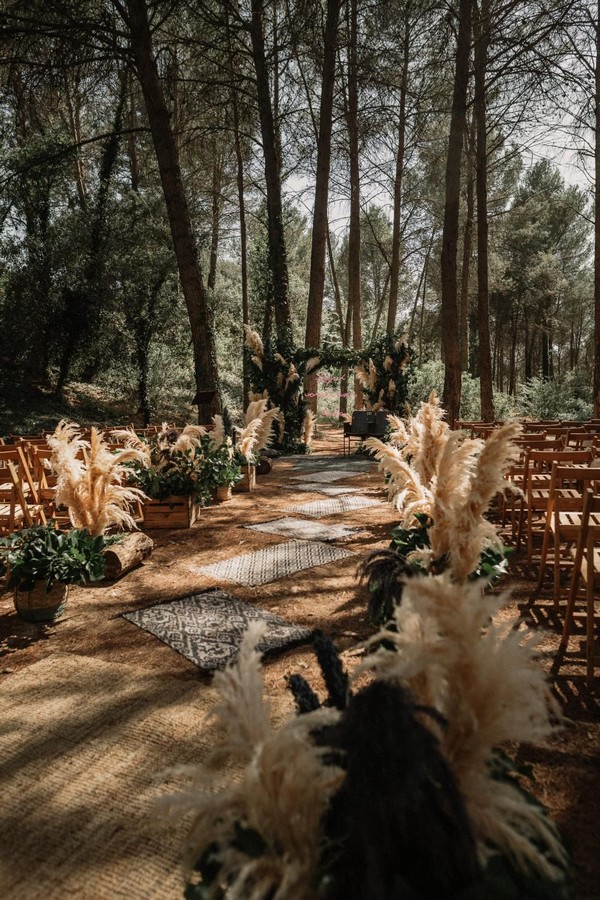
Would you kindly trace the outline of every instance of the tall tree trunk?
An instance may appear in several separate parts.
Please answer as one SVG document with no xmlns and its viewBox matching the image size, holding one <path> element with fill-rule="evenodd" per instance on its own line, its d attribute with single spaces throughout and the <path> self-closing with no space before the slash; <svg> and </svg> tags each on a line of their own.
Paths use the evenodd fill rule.
<svg viewBox="0 0 600 900">
<path fill-rule="evenodd" d="M 462 371 L 467 371 L 469 364 L 469 295 L 473 230 L 475 181 L 473 160 L 476 135 L 475 131 L 476 123 L 473 115 L 470 130 L 470 137 L 467 142 L 466 150 L 467 156 L 467 175 L 466 214 L 463 237 L 463 253 L 461 275 L 460 314 L 460 331 L 461 363 Z"/>
<path fill-rule="evenodd" d="M 494 408 L 490 340 L 489 305 L 488 221 L 487 198 L 487 132 L 486 109 L 486 78 L 490 23 L 489 0 L 480 0 L 479 4 L 474 0 L 473 7 L 475 22 L 474 66 L 475 88 L 474 108 L 477 136 L 476 149 L 477 233 L 478 309 L 479 355 L 481 419 L 486 422 L 494 422 L 495 415 Z"/>
<path fill-rule="evenodd" d="M 410 2 L 406 2 L 404 8 L 403 62 L 402 63 L 398 120 L 398 141 L 395 172 L 392 241 L 392 252 L 390 278 L 390 287 L 387 324 L 387 332 L 391 335 L 395 333 L 398 302 L 398 297 L 400 266 L 401 234 L 401 221 L 404 163 L 406 136 L 406 104 L 408 89 L 409 57 L 410 41 Z"/>
<path fill-rule="evenodd" d="M 231 30 L 227 6 L 225 10 L 229 67 L 231 87 L 231 102 L 233 119 L 234 141 L 236 161 L 236 182 L 237 186 L 240 233 L 241 291 L 242 295 L 242 325 L 249 325 L 248 253 L 247 230 L 245 200 L 245 178 L 244 159 L 237 92 L 235 86 L 235 74 L 234 57 L 231 39 Z M 243 349 L 246 334 L 242 328 L 241 341 L 242 347 L 243 381 L 243 409 L 247 409 L 251 387 L 249 368 L 247 356 Z"/>
<path fill-rule="evenodd" d="M 328 206 L 332 126 L 337 40 L 341 0 L 327 0 L 327 11 L 324 36 L 324 49 L 317 147 L 317 162 L 311 245 L 311 254 L 305 347 L 320 347 L 326 260 L 326 246 L 329 231 L 328 218 Z M 316 393 L 317 378 L 316 373 L 306 377 L 305 390 L 309 393 Z M 310 400 L 310 407 L 316 412 L 317 406 L 317 396 Z"/>
<path fill-rule="evenodd" d="M 361 316 L 360 251 L 361 244 L 360 221 L 359 135 L 358 130 L 358 69 L 357 46 L 358 17 L 357 0 L 349 0 L 348 9 L 348 98 L 347 120 L 349 143 L 350 179 L 350 212 L 348 258 L 348 296 L 349 308 L 352 313 L 352 347 L 359 350 L 362 346 Z M 355 378 L 355 408 L 361 409 L 363 405 L 363 394 L 361 384 Z"/>
<path fill-rule="evenodd" d="M 459 0 L 458 28 L 453 96 L 445 180 L 445 203 L 441 262 L 442 309 L 441 313 L 442 335 L 442 345 L 445 368 L 443 402 L 451 425 L 459 417 L 461 393 L 461 366 L 457 288 L 457 260 L 460 202 L 461 160 L 465 130 L 471 31 L 471 14 L 472 0 Z"/>
<path fill-rule="evenodd" d="M 594 207 L 595 226 L 594 230 L 595 238 L 594 263 L 594 362 L 593 401 L 594 416 L 600 417 L 600 0 L 597 5 L 596 34 L 595 87 L 594 109 L 595 113 L 595 184 Z"/>
<path fill-rule="evenodd" d="M 211 230 L 211 240 L 209 270 L 207 284 L 208 289 L 212 291 L 215 289 L 217 269 L 221 211 L 222 204 L 221 199 L 221 188 L 223 169 L 223 164 L 222 157 L 218 150 L 216 139 L 213 143 L 212 201 Z"/>
<path fill-rule="evenodd" d="M 251 5 L 252 18 L 249 27 L 256 78 L 258 104 L 263 150 L 267 206 L 269 265 L 272 277 L 274 314 L 279 349 L 285 357 L 293 349 L 293 339 L 291 315 L 289 300 L 289 284 L 281 189 L 281 176 L 276 127 L 271 100 L 264 36 L 264 0 L 252 0 Z"/>
<path fill-rule="evenodd" d="M 131 42 L 138 76 L 143 94 L 163 191 L 181 283 L 191 328 L 197 395 L 194 399 L 198 404 L 200 422 L 207 422 L 213 414 L 221 409 L 221 403 L 214 334 L 183 182 L 177 149 L 170 118 L 153 51 L 146 0 L 127 0 Z M 206 403 L 202 395 L 205 391 L 214 393 L 214 401 Z"/>
</svg>

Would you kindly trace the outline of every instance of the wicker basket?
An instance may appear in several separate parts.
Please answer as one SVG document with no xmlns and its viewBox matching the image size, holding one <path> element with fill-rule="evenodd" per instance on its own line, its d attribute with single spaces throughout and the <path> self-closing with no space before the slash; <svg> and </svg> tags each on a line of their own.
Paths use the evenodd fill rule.
<svg viewBox="0 0 600 900">
<path fill-rule="evenodd" d="M 48 593 L 45 581 L 36 582 L 35 587 L 29 591 L 14 590 L 14 602 L 17 613 L 25 622 L 51 622 L 59 618 L 64 610 L 68 596 L 69 586 L 60 582 L 56 582 Z"/>
<path fill-rule="evenodd" d="M 232 488 L 231 484 L 227 484 L 223 485 L 219 485 L 215 490 L 214 495 L 215 501 L 219 503 L 227 501 L 232 499 Z"/>
</svg>

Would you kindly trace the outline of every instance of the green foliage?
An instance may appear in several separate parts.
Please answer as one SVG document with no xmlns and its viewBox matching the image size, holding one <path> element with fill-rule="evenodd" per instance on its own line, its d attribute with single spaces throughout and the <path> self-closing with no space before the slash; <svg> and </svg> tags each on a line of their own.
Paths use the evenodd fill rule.
<svg viewBox="0 0 600 900">
<path fill-rule="evenodd" d="M 383 408 L 391 412 L 403 414 L 406 412 L 406 403 L 408 394 L 407 381 L 408 369 L 411 357 L 411 352 L 403 340 L 386 333 L 370 345 L 362 355 L 362 368 L 367 378 L 371 372 L 375 379 L 369 377 L 369 384 L 363 386 L 363 391 L 371 408 L 378 404 Z"/>
<path fill-rule="evenodd" d="M 92 537 L 87 530 L 58 531 L 49 524 L 25 529 L 0 540 L 0 575 L 9 572 L 8 587 L 26 591 L 31 590 L 37 581 L 46 581 L 46 590 L 50 591 L 55 582 L 69 584 L 93 582 L 103 579 L 105 560 L 101 550 L 115 540 L 101 536 Z"/>
<path fill-rule="evenodd" d="M 409 559 L 410 554 L 417 550 L 425 550 L 430 548 L 429 530 L 434 522 L 427 514 L 421 513 L 415 515 L 419 525 L 407 528 L 399 527 L 392 530 L 391 535 L 390 551 L 376 552 L 366 562 L 364 572 L 368 580 L 369 598 L 368 611 L 369 619 L 373 625 L 379 627 L 392 620 L 395 606 L 402 600 L 403 579 L 430 574 L 439 574 L 448 568 L 449 562 L 447 556 L 425 562 L 421 558 Z M 469 576 L 469 580 L 485 579 L 492 583 L 507 569 L 507 556 L 511 549 L 504 546 L 500 552 L 488 546 L 481 553 L 478 566 Z"/>
<path fill-rule="evenodd" d="M 163 500 L 170 496 L 191 496 L 195 502 L 205 505 L 209 502 L 212 488 L 206 469 L 206 461 L 202 447 L 184 450 L 176 450 L 170 447 L 161 446 L 155 442 L 151 446 L 151 463 L 148 468 L 138 463 L 131 466 L 135 483 L 152 499 Z"/>
<path fill-rule="evenodd" d="M 240 481 L 242 477 L 240 462 L 232 452 L 231 445 L 225 441 L 219 448 L 204 453 L 203 475 L 206 482 L 212 488 L 228 485 L 233 485 Z"/>
<path fill-rule="evenodd" d="M 592 385 L 583 371 L 571 370 L 560 377 L 550 380 L 539 377 L 534 377 L 520 387 L 520 400 L 524 414 L 533 418 L 546 419 L 562 418 L 572 420 L 583 420 L 590 417 L 592 413 Z"/>
</svg>

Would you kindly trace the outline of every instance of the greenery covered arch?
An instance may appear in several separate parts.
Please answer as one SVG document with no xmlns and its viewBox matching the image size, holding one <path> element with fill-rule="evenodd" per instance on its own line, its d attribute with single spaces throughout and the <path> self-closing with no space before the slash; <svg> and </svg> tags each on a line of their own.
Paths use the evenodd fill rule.
<svg viewBox="0 0 600 900">
<path fill-rule="evenodd" d="M 353 367 L 362 386 L 366 407 L 372 410 L 385 409 L 395 413 L 403 413 L 408 393 L 408 371 L 412 355 L 404 336 L 384 335 L 366 347 L 358 350 L 331 345 L 320 348 L 298 348 L 284 355 L 275 344 L 268 341 L 263 342 L 257 333 L 245 325 L 246 335 L 245 349 L 253 396 L 267 396 L 272 404 L 281 408 L 282 421 L 276 447 L 283 452 L 303 453 L 307 451 L 314 422 L 313 414 L 304 398 L 304 377 L 322 368 Z"/>
</svg>

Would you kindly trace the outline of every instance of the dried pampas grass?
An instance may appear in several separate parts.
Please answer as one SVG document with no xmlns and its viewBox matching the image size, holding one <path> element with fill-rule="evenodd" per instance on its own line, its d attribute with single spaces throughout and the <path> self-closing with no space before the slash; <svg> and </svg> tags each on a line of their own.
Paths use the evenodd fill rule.
<svg viewBox="0 0 600 900">
<path fill-rule="evenodd" d="M 255 647 L 263 633 L 261 625 L 251 624 L 247 631 L 236 663 L 214 678 L 222 699 L 214 712 L 216 730 L 214 751 L 204 767 L 195 771 L 194 785 L 184 797 L 171 799 L 170 806 L 193 811 L 195 817 L 187 843 L 188 876 L 192 877 L 195 863 L 209 847 L 219 868 L 218 884 L 228 884 L 227 897 L 249 900 L 313 900 L 321 848 L 321 823 L 330 798 L 338 788 L 344 776 L 340 769 L 322 762 L 327 748 L 316 748 L 311 736 L 314 730 L 338 720 L 340 714 L 334 710 L 321 710 L 291 719 L 275 732 L 271 726 L 268 704 L 263 700 L 263 683 L 259 654 Z M 208 768 L 230 755 L 244 766 L 239 776 L 223 785 L 221 779 Z M 257 833 L 264 843 L 264 852 L 256 856 L 247 855 L 240 847 L 238 837 L 240 827 Z M 221 893 L 216 884 L 214 897 Z"/>
<path fill-rule="evenodd" d="M 261 423 L 257 431 L 257 440 L 255 450 L 258 452 L 271 446 L 274 436 L 273 428 L 275 424 L 280 422 L 280 411 L 279 407 L 274 407 L 265 411 L 261 416 Z"/>
<path fill-rule="evenodd" d="M 561 877 L 566 862 L 565 853 L 555 830 L 540 807 L 528 802 L 516 784 L 505 778 L 495 778 L 494 763 L 496 749 L 509 741 L 540 743 L 552 733 L 551 718 L 560 715 L 536 656 L 536 638 L 491 620 L 499 601 L 483 595 L 477 583 L 458 585 L 445 576 L 410 579 L 405 583 L 402 604 L 395 612 L 396 632 L 384 630 L 371 640 L 379 649 L 366 659 L 360 671 L 373 671 L 376 677 L 393 680 L 408 686 L 420 703 L 433 706 L 445 717 L 446 725 L 436 731 L 458 780 L 477 834 L 482 860 L 490 856 L 493 844 L 525 872 L 535 871 L 550 879 Z M 396 652 L 382 648 L 381 640 L 392 643 Z"/>
<path fill-rule="evenodd" d="M 310 446 L 312 441 L 316 424 L 316 418 L 314 412 L 309 408 L 307 408 L 303 420 L 302 441 L 308 446 Z"/>
<path fill-rule="evenodd" d="M 264 346 L 260 337 L 256 331 L 252 330 L 250 326 L 245 324 L 243 327 L 245 334 L 245 344 L 253 353 L 261 362 L 264 355 Z M 260 367 L 262 369 L 262 363 Z"/>
<path fill-rule="evenodd" d="M 388 489 L 388 498 L 402 514 L 402 523 L 405 528 L 416 524 L 414 517 L 416 513 L 425 513 L 430 515 L 433 498 L 431 492 L 421 481 L 417 473 L 404 459 L 401 451 L 391 444 L 387 444 L 376 438 L 372 437 L 365 440 L 365 445 L 374 455 L 379 462 L 381 468 L 389 478 Z"/>
<path fill-rule="evenodd" d="M 206 436 L 208 432 L 203 426 L 197 425 L 186 425 L 176 439 L 173 445 L 173 449 L 184 453 L 189 451 L 193 452 L 201 446 L 201 441 L 202 437 Z"/>
<path fill-rule="evenodd" d="M 321 358 L 319 356 L 315 356 L 308 359 L 306 363 L 305 370 L 305 374 L 307 375 L 311 373 L 319 366 L 321 362 Z"/>
<path fill-rule="evenodd" d="M 463 583 L 476 568 L 482 551 L 488 546 L 501 551 L 502 543 L 494 527 L 484 517 L 491 500 L 496 494 L 511 489 L 504 475 L 518 454 L 518 449 L 512 440 L 522 431 L 519 423 L 508 423 L 493 432 L 485 443 L 480 440 L 464 439 L 462 432 L 452 432 L 447 441 L 434 489 L 434 501 L 431 512 L 434 524 L 430 530 L 432 554 L 437 559 L 447 554 L 453 577 Z"/>
<path fill-rule="evenodd" d="M 212 443 L 215 449 L 221 447 L 226 438 L 225 427 L 223 417 L 217 414 L 212 419 L 214 428 L 210 435 Z"/>
<path fill-rule="evenodd" d="M 74 527 L 88 530 L 93 536 L 102 535 L 110 526 L 116 526 L 120 529 L 133 529 L 137 527 L 131 512 L 131 504 L 145 499 L 144 493 L 139 489 L 125 485 L 130 474 L 123 464 L 134 461 L 144 464 L 147 457 L 146 451 L 131 447 L 112 453 L 104 442 L 102 432 L 92 427 L 89 443 L 82 440 L 76 424 L 62 421 L 47 441 L 52 451 L 51 464 L 57 476 L 56 503 L 67 507 Z M 79 459 L 78 455 L 87 447 L 86 459 Z"/>
</svg>

